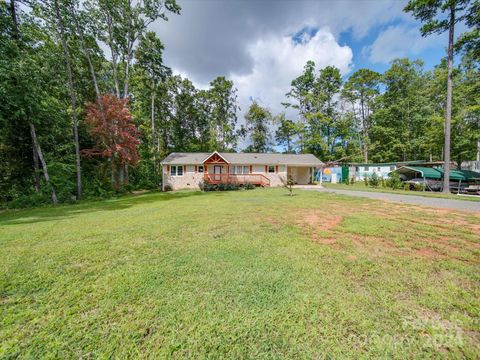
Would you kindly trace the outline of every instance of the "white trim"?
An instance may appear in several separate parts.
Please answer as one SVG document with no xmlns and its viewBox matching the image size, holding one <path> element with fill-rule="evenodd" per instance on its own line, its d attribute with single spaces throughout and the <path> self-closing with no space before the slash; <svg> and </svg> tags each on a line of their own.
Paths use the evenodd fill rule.
<svg viewBox="0 0 480 360">
<path fill-rule="evenodd" d="M 185 175 L 186 171 L 186 169 L 187 165 L 180 165 L 174 164 L 176 165 L 170 165 L 170 171 L 169 176 L 172 177 L 183 177 Z M 178 170 L 179 166 L 182 170 L 182 174 L 180 175 L 178 175 Z M 172 170 L 175 166 L 175 174 L 172 175 Z"/>
</svg>

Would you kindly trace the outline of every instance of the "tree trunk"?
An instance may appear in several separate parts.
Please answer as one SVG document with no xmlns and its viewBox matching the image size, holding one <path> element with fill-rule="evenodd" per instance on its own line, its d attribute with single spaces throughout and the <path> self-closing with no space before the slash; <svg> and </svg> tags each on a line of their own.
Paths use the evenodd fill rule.
<svg viewBox="0 0 480 360">
<path fill-rule="evenodd" d="M 114 158 L 113 154 L 110 158 L 111 176 L 111 181 L 112 187 L 115 187 L 116 181 L 116 171 Z"/>
<path fill-rule="evenodd" d="M 480 140 L 478 141 L 477 142 L 477 153 L 476 158 L 477 162 L 480 161 Z"/>
<path fill-rule="evenodd" d="M 39 168 L 39 164 L 38 155 L 36 148 L 33 144 L 33 141 L 32 143 L 33 146 L 32 146 L 34 174 L 34 184 L 36 192 L 39 192 L 41 188 L 40 177 L 39 172 L 40 172 Z"/>
<path fill-rule="evenodd" d="M 29 123 L 30 131 L 32 139 L 32 153 L 33 157 L 34 177 L 34 185 L 37 192 L 39 192 L 41 187 L 40 177 L 39 170 L 39 156 L 36 144 L 37 144 L 35 130 L 33 124 Z M 19 39 L 20 41 L 20 33 L 19 33 L 17 17 L 16 12 L 16 7 L 15 0 L 10 0 L 10 9 L 13 26 L 14 32 L 14 37 L 18 46 L 20 46 Z M 53 191 L 52 196 L 52 201 L 54 200 L 56 204 L 56 195 L 52 186 Z"/>
<path fill-rule="evenodd" d="M 81 169 L 79 140 L 78 135 L 78 123 L 76 107 L 76 101 L 75 86 L 69 49 L 67 44 L 63 20 L 58 4 L 58 0 L 54 0 L 54 4 L 58 28 L 60 35 L 65 61 L 68 79 L 71 100 L 72 112 L 72 127 L 75 149 L 76 173 L 76 185 L 77 199 L 81 199 L 82 195 Z"/>
<path fill-rule="evenodd" d="M 124 98 L 128 98 L 129 84 L 129 79 L 130 73 L 129 71 L 133 55 L 132 53 L 133 51 L 131 47 L 134 44 L 130 45 L 129 45 L 125 67 L 125 71 L 124 88 Z"/>
<path fill-rule="evenodd" d="M 101 96 L 101 95 L 97 79 L 93 65 L 90 55 L 90 54 L 85 44 L 83 31 L 81 26 L 79 25 L 78 20 L 76 16 L 74 5 L 72 5 L 72 12 L 76 27 L 77 33 L 79 34 L 80 44 L 82 51 L 84 54 L 87 60 L 90 73 L 91 74 L 94 87 L 96 94 L 97 100 L 100 100 Z"/>
<path fill-rule="evenodd" d="M 152 89 L 151 102 L 151 131 L 152 141 L 153 161 L 153 170 L 154 176 L 155 178 L 157 174 L 156 163 L 156 154 L 155 147 L 156 143 L 155 138 L 155 91 L 156 87 L 154 85 Z"/>
<path fill-rule="evenodd" d="M 107 24 L 108 34 L 108 44 L 110 48 L 112 60 L 112 72 L 115 88 L 115 90 L 117 98 L 120 98 L 120 88 L 118 79 L 117 68 L 117 53 L 114 47 L 113 32 L 113 21 L 110 15 L 108 13 L 104 16 Z"/>
<path fill-rule="evenodd" d="M 11 9 L 10 9 L 12 21 L 14 29 L 14 37 L 17 41 L 18 43 L 19 38 L 18 23 L 16 13 L 16 7 L 15 0 L 10 0 L 10 5 Z"/>
<path fill-rule="evenodd" d="M 51 185 L 52 192 L 51 194 L 52 204 L 57 204 L 57 198 L 54 186 L 51 184 L 47 166 L 45 159 L 44 159 L 42 151 L 36 135 L 35 126 L 31 123 L 29 123 L 30 131 L 33 145 L 35 148 L 38 155 L 38 159 L 39 159 L 42 166 L 44 177 L 47 184 Z"/>
<path fill-rule="evenodd" d="M 450 132 L 451 124 L 452 102 L 453 83 L 452 82 L 453 54 L 454 37 L 455 15 L 455 5 L 452 5 L 450 9 L 449 37 L 448 52 L 447 81 L 447 93 L 444 136 L 445 134 L 444 143 L 444 169 L 443 192 L 446 193 L 450 193 L 450 183 L 449 179 L 450 173 Z"/>
</svg>

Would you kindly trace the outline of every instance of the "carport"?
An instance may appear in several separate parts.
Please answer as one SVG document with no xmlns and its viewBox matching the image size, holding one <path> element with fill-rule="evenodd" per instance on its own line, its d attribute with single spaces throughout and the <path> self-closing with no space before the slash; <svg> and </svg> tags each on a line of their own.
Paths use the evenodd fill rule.
<svg viewBox="0 0 480 360">
<path fill-rule="evenodd" d="M 423 178 L 424 180 L 432 180 L 441 181 L 444 177 L 444 168 L 434 168 L 415 166 L 403 166 L 388 174 L 397 173 L 403 181 L 411 180 L 417 178 Z M 480 181 L 480 173 L 468 170 L 461 170 L 451 169 L 449 177 L 452 182 L 457 183 L 452 186 L 453 190 L 460 192 L 462 185 L 466 186 L 466 185 Z"/>
</svg>

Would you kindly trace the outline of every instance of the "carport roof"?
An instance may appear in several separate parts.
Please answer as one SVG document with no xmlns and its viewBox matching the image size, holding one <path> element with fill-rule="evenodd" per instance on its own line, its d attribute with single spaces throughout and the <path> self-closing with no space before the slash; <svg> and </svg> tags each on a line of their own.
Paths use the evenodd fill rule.
<svg viewBox="0 0 480 360">
<path fill-rule="evenodd" d="M 412 172 L 420 173 L 422 177 L 433 179 L 442 179 L 444 175 L 444 168 L 435 168 L 416 166 L 403 166 L 391 172 L 405 173 Z M 449 179 L 459 181 L 459 180 L 466 181 L 480 179 L 480 173 L 468 170 L 462 170 L 451 169 Z"/>
</svg>

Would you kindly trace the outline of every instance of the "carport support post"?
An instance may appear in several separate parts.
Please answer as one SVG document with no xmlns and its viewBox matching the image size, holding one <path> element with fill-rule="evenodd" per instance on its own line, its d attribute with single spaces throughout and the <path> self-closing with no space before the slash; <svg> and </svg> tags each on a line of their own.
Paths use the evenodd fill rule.
<svg viewBox="0 0 480 360">
<path fill-rule="evenodd" d="M 426 189 L 427 183 L 426 184 L 426 179 L 427 178 L 423 177 L 424 182 L 423 191 L 427 190 Z"/>
<path fill-rule="evenodd" d="M 460 194 L 461 183 L 461 179 L 460 178 L 458 185 L 457 194 Z"/>
</svg>

